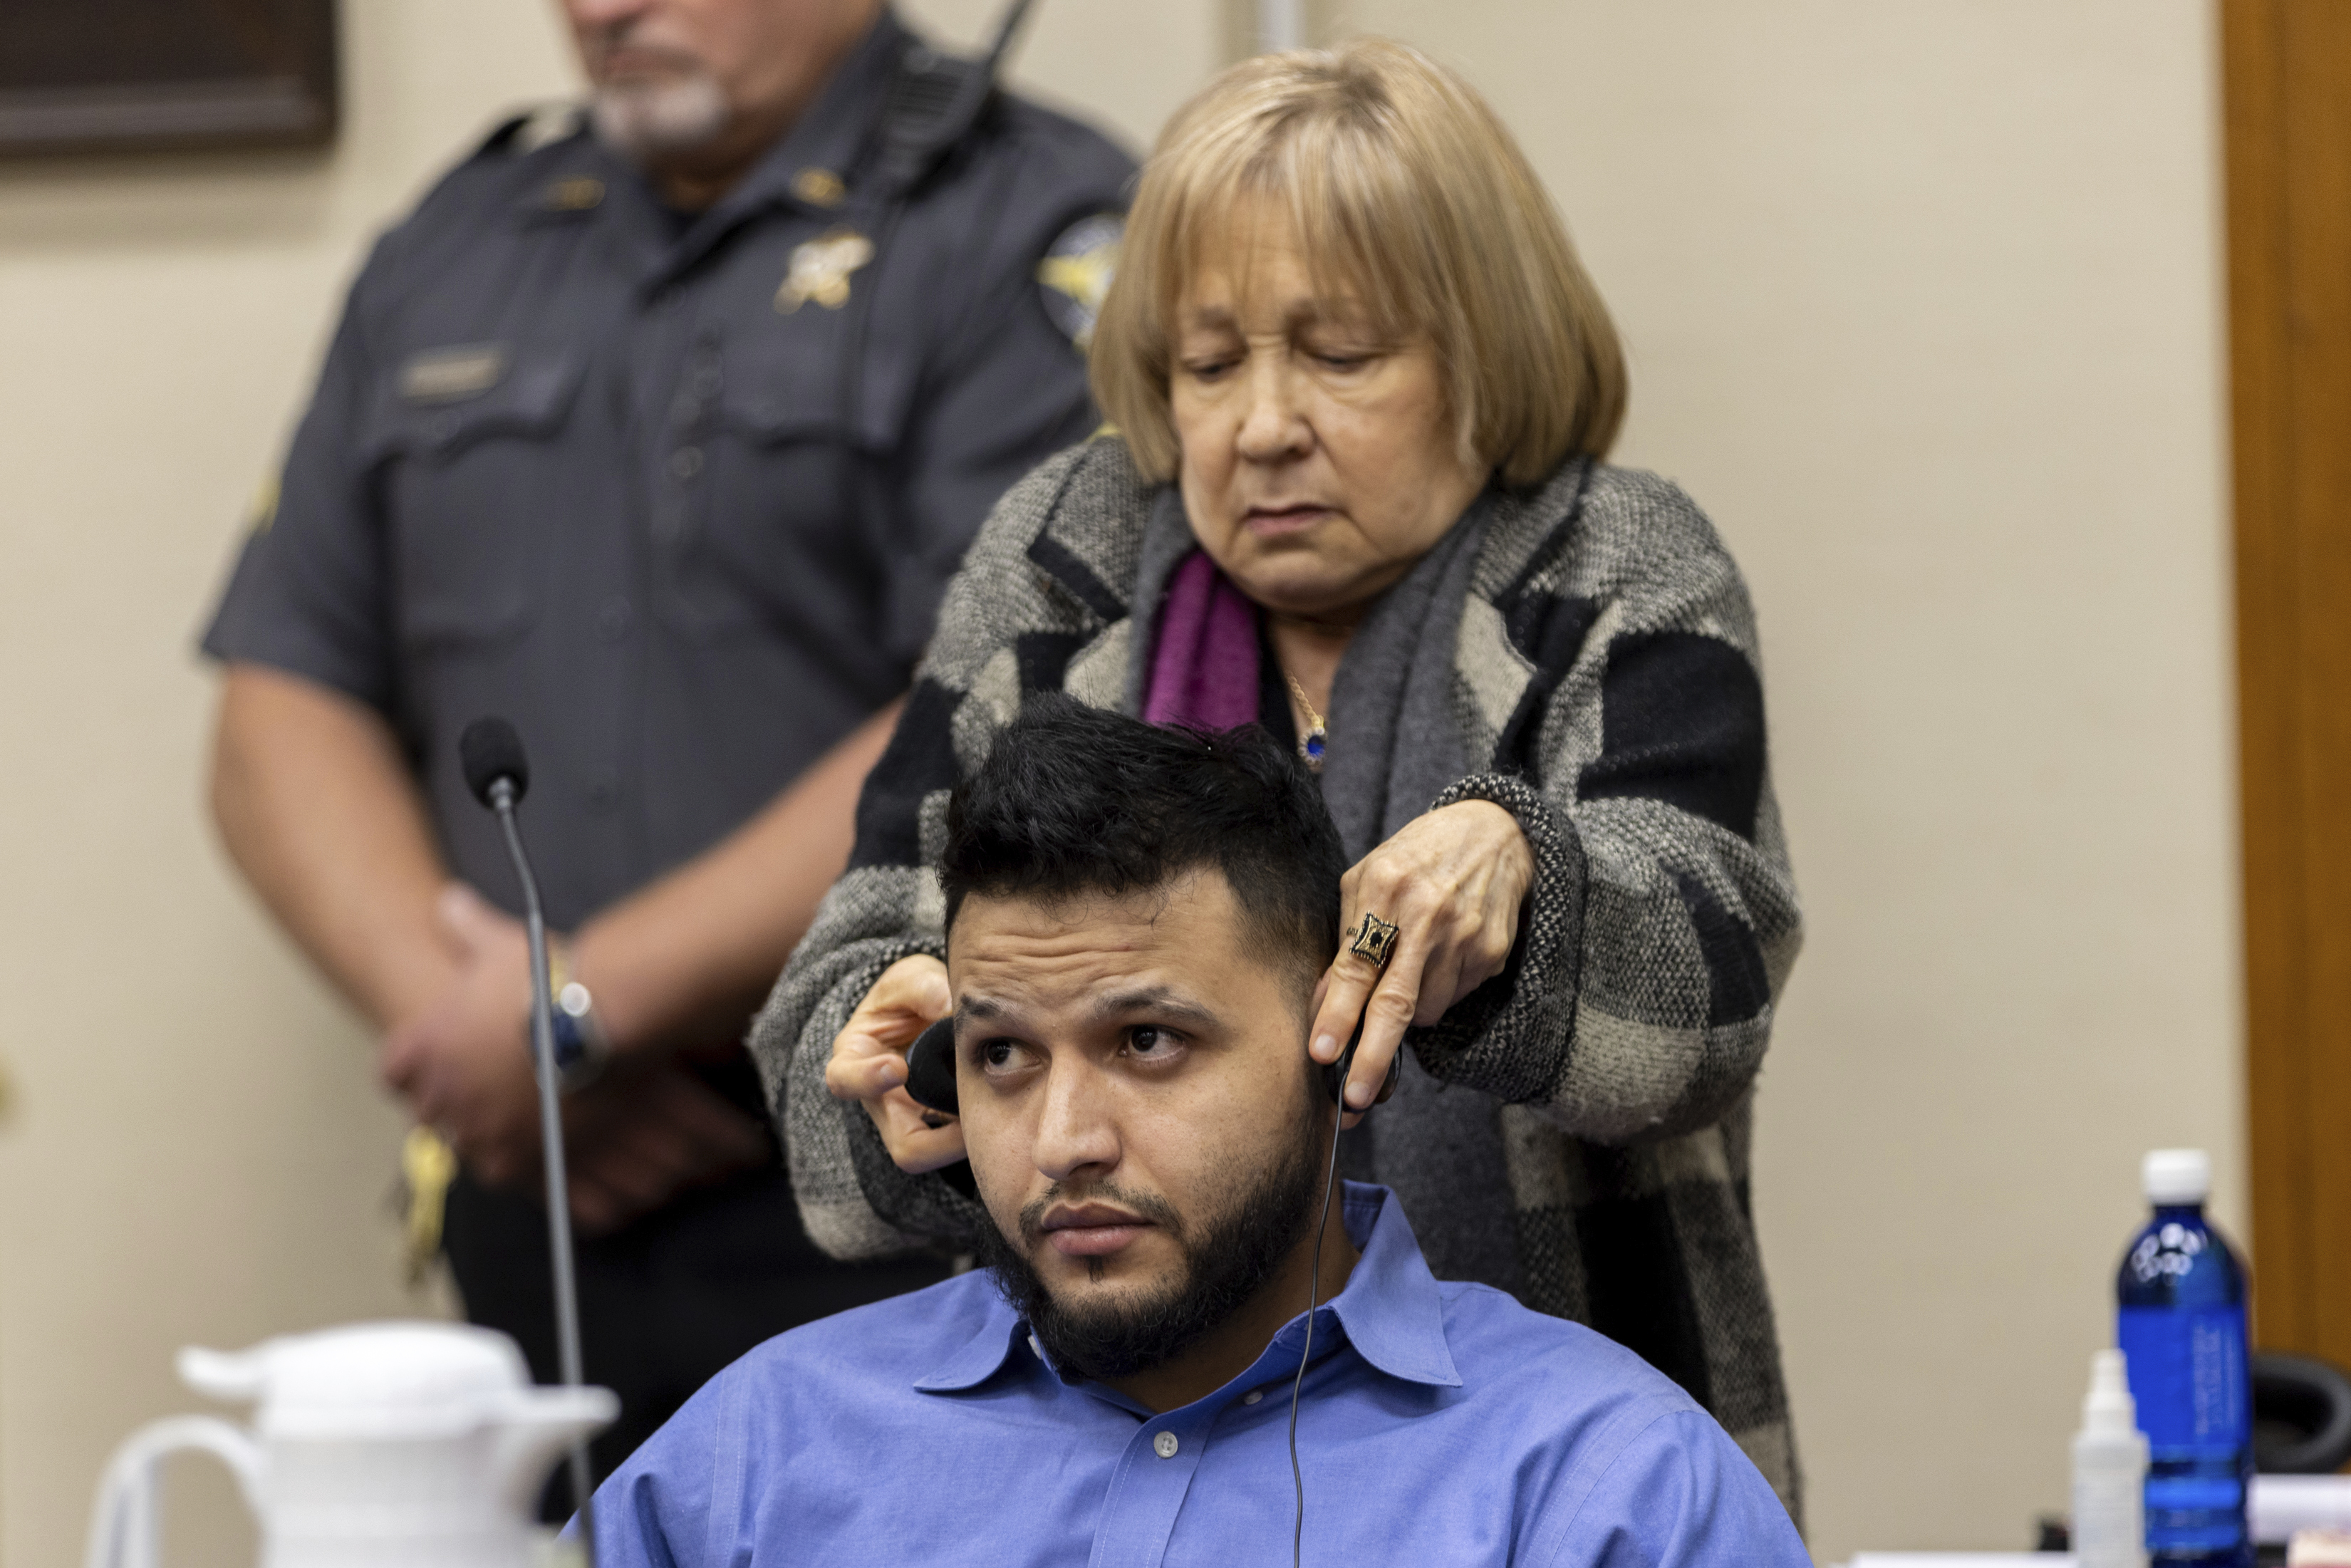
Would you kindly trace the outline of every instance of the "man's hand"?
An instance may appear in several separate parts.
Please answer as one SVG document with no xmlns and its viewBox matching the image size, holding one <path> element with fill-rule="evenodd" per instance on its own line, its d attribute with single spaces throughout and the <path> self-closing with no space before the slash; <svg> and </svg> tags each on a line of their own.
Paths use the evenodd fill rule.
<svg viewBox="0 0 2351 1568">
<path fill-rule="evenodd" d="M 928 955 L 913 955 L 891 966 L 875 982 L 836 1039 L 826 1072 L 826 1087 L 836 1098 L 861 1102 L 877 1127 L 894 1163 L 912 1175 L 935 1170 L 966 1157 L 964 1136 L 958 1122 L 933 1128 L 925 1120 L 929 1113 L 905 1092 L 907 1051 L 926 1026 L 952 1011 L 952 998 L 946 966 Z"/>
<path fill-rule="evenodd" d="M 461 883 L 445 886 L 435 908 L 443 936 L 458 966 L 455 980 L 423 1012 L 393 1027 L 381 1048 L 381 1074 L 385 1084 L 406 1099 L 418 1123 L 441 1129 L 473 1175 L 490 1186 L 515 1186 L 531 1176 L 539 1155 L 537 1091 L 528 1037 L 531 987 L 526 929 Z"/>
<path fill-rule="evenodd" d="M 1360 1019 L 1363 1031 L 1346 1089 L 1346 1105 L 1358 1112 L 1373 1104 L 1409 1025 L 1434 1025 L 1457 1002 L 1505 968 L 1534 873 L 1533 855 L 1515 818 L 1500 807 L 1482 800 L 1465 800 L 1420 816 L 1348 871 L 1342 882 L 1343 946 L 1319 987 L 1309 1052 L 1317 1062 L 1335 1062 Z M 1399 927 L 1393 952 L 1383 968 L 1348 946 L 1367 911 Z"/>
<path fill-rule="evenodd" d="M 566 1107 L 567 1174 L 571 1211 L 580 1231 L 590 1236 L 606 1233 L 664 1204 L 679 1192 L 768 1162 L 772 1156 L 765 1129 L 687 1071 L 665 1063 L 648 1067 L 625 1064 L 575 1097 Z"/>
<path fill-rule="evenodd" d="M 444 937 L 459 965 L 458 978 L 427 1011 L 393 1030 L 383 1049 L 384 1081 L 408 1099 L 419 1122 L 442 1128 L 474 1176 L 488 1185 L 536 1189 L 541 1156 L 538 1093 L 528 1036 L 530 982 L 526 928 L 460 883 L 444 888 L 438 912 Z M 617 1064 L 605 1080 L 565 1102 L 569 1194 L 576 1221 L 590 1234 L 614 1228 L 684 1190 L 766 1161 L 770 1152 L 763 1129 L 687 1071 L 666 1062 Z"/>
</svg>

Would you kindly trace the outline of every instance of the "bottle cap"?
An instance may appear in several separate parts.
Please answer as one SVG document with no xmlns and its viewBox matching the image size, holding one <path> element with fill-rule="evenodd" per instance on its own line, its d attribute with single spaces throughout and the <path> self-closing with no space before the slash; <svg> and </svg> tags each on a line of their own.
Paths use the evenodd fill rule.
<svg viewBox="0 0 2351 1568">
<path fill-rule="evenodd" d="M 2135 1403 L 2126 1385 L 2125 1355 L 2120 1350 L 2107 1349 L 2093 1353 L 2090 1386 L 2083 1404 L 2083 1430 L 2091 1433 L 2127 1434 L 2137 1432 Z"/>
<path fill-rule="evenodd" d="M 2148 1152 L 2142 1162 L 2142 1183 L 2147 1200 L 2160 1207 L 2204 1203 L 2210 1187 L 2210 1162 L 2206 1151 L 2199 1149 L 2160 1149 Z"/>
</svg>

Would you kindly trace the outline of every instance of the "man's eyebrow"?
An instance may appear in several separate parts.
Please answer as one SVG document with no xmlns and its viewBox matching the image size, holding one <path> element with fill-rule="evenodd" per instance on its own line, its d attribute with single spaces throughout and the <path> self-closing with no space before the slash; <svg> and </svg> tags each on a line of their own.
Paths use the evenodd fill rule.
<svg viewBox="0 0 2351 1568">
<path fill-rule="evenodd" d="M 1102 993 L 1093 999 L 1092 1011 L 1098 1019 L 1112 1019 L 1144 1012 L 1152 1012 L 1201 1028 L 1214 1027 L 1222 1021 L 1214 1011 L 1164 987 L 1146 987 L 1134 989 Z M 1017 1010 L 1013 1006 L 986 996 L 967 993 L 958 999 L 953 1015 L 958 1021 L 992 1022 L 1015 1017 Z"/>
<path fill-rule="evenodd" d="M 1210 1027 L 1221 1022 L 1217 1014 L 1205 1006 L 1184 998 L 1165 987 L 1148 987 L 1136 989 L 1104 993 L 1095 998 L 1092 1010 L 1099 1019 L 1120 1017 L 1138 1012 L 1154 1012 L 1200 1027 Z"/>
</svg>

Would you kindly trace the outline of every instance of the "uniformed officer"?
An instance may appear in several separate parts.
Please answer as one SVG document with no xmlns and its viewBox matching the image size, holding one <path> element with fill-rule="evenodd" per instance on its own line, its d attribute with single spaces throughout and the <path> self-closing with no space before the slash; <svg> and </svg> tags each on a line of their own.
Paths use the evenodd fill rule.
<svg viewBox="0 0 2351 1568">
<path fill-rule="evenodd" d="M 564 0 L 594 94 L 588 117 L 530 116 L 505 126 L 381 241 L 358 280 L 274 497 L 241 556 L 204 647 L 226 666 L 214 779 L 214 810 L 232 855 L 293 936 L 382 1031 L 383 1076 L 464 1162 L 446 1200 L 445 1246 L 470 1315 L 519 1338 L 542 1379 L 555 1364 L 530 1064 L 519 900 L 495 826 L 460 781 L 455 739 L 479 715 L 510 716 L 530 749 L 534 779 L 523 813 L 557 943 L 587 1376 L 622 1393 L 625 1416 L 597 1452 L 606 1470 L 716 1369 L 793 1322 L 936 1279 L 935 1260 L 857 1269 L 830 1262 L 804 1239 L 739 1034 L 847 855 L 854 802 L 961 552 L 999 492 L 1043 455 L 1092 429 L 1081 348 L 1113 251 L 1131 162 L 1095 132 L 986 88 L 981 72 L 928 51 L 876 0 Z M 431 1186 L 430 1137 L 411 1174 Z"/>
</svg>

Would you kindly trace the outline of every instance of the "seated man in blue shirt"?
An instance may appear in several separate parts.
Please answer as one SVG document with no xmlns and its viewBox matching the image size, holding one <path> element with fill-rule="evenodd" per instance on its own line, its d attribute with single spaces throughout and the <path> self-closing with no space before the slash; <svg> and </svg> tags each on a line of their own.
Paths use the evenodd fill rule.
<svg viewBox="0 0 2351 1568">
<path fill-rule="evenodd" d="M 1060 697 L 1037 700 L 950 800 L 942 866 L 956 1097 L 977 1192 L 990 1217 L 980 1270 L 780 1334 L 713 1380 L 597 1492 L 604 1564 L 1266 1563 L 1288 1558 L 1301 1518 L 1306 1562 L 1331 1563 L 1809 1565 L 1804 1547 L 1764 1480 L 1709 1415 L 1628 1350 L 1485 1286 L 1436 1281 L 1391 1194 L 1353 1182 L 1328 1203 L 1335 1101 L 1304 1046 L 1316 982 L 1337 946 L 1343 851 L 1313 783 L 1280 746 L 1254 728 L 1212 737 L 1154 727 Z M 903 1082 L 918 1017 L 852 1019 L 834 1070 Z"/>
</svg>

